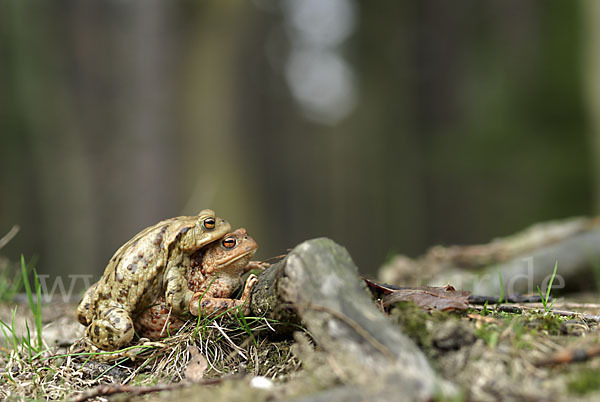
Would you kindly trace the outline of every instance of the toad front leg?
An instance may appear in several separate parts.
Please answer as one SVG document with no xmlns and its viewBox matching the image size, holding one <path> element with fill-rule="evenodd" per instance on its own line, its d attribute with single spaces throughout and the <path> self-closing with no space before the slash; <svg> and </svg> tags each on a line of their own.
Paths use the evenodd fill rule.
<svg viewBox="0 0 600 402">
<path fill-rule="evenodd" d="M 166 284 L 165 303 L 168 311 L 175 316 L 184 318 L 190 316 L 189 309 L 190 303 L 194 294 L 188 287 L 186 276 L 186 269 L 182 266 L 174 266 L 169 269 L 165 276 L 166 278 Z"/>
<path fill-rule="evenodd" d="M 238 307 L 242 307 L 242 314 L 247 315 L 250 311 L 250 300 L 252 288 L 257 284 L 258 280 L 256 275 L 252 274 L 246 279 L 244 290 L 240 299 L 235 299 L 219 297 L 214 297 L 214 295 L 217 291 L 210 288 L 203 292 L 195 292 L 190 303 L 190 311 L 194 316 L 203 315 L 210 315 L 214 313 L 227 311 Z"/>
<path fill-rule="evenodd" d="M 266 262 L 260 261 L 250 261 L 244 269 L 243 272 L 245 273 L 255 269 L 257 270 L 264 271 L 269 268 L 271 264 Z"/>
</svg>

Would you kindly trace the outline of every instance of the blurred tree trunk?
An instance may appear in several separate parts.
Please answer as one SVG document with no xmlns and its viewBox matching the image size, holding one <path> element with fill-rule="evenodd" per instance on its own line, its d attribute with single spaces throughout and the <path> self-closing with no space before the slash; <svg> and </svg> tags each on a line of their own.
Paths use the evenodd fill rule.
<svg viewBox="0 0 600 402">
<path fill-rule="evenodd" d="M 583 53 L 584 55 L 584 94 L 586 95 L 588 116 L 590 123 L 590 138 L 593 172 L 594 208 L 596 213 L 600 213 L 600 2 L 593 0 L 585 0 L 582 4 L 582 11 L 585 27 L 585 32 L 584 36 L 585 44 Z"/>
<path fill-rule="evenodd" d="M 170 3 L 153 0 L 129 2 L 84 2 L 74 1 L 33 6 L 26 2 L 14 1 L 10 3 L 10 16 L 5 18 L 12 28 L 18 98 L 27 124 L 33 149 L 32 162 L 37 172 L 34 208 L 41 210 L 40 222 L 24 227 L 23 236 L 31 236 L 31 232 L 41 231 L 40 266 L 42 272 L 52 271 L 59 275 L 90 273 L 99 274 L 117 247 L 146 225 L 172 214 L 177 194 L 171 177 L 175 176 L 176 125 L 172 117 L 174 82 L 177 76 L 174 70 L 173 49 L 176 42 Z"/>
<path fill-rule="evenodd" d="M 270 257 L 309 237 L 329 236 L 347 246 L 364 272 L 372 272 L 391 253 L 420 254 L 430 244 L 482 242 L 532 222 L 589 211 L 589 174 L 582 135 L 585 130 L 579 70 L 579 6 L 562 1 L 462 1 L 387 2 L 349 1 L 360 20 L 346 42 L 335 46 L 336 55 L 347 61 L 356 78 L 357 106 L 353 113 L 332 127 L 307 120 L 286 80 L 290 50 L 298 39 L 288 15 L 290 2 L 173 1 L 87 2 L 76 1 L 38 4 L 9 0 L 0 3 L 0 33 L 9 32 L 10 40 L 0 39 L 0 57 L 11 64 L 10 75 L 0 77 L 16 95 L 0 102 L 18 114 L 25 138 L 10 127 L 10 145 L 0 149 L 1 166 L 27 165 L 20 172 L 0 171 L 0 188 L 24 202 L 17 210 L 13 199 L 0 207 L 0 224 L 23 224 L 17 241 L 41 254 L 41 268 L 63 267 L 63 273 L 100 272 L 113 251 L 139 229 L 165 217 L 211 207 L 237 227 L 246 226 L 261 245 L 260 257 Z M 600 104 L 597 51 L 597 3 L 584 3 L 589 17 L 588 79 L 590 115 L 598 119 Z M 596 155 L 600 149 L 600 133 L 592 136 Z M 600 163 L 596 161 L 596 181 L 600 189 Z M 600 132 L 600 121 L 594 120 L 594 132 Z"/>
<path fill-rule="evenodd" d="M 28 222 L 31 226 L 24 226 L 23 236 L 31 236 L 34 232 L 40 240 L 41 267 L 52 267 L 60 274 L 91 272 L 93 267 L 88 264 L 95 259 L 95 229 L 94 220 L 88 208 L 91 201 L 91 185 L 89 167 L 84 158 L 82 139 L 76 132 L 74 125 L 73 100 L 67 88 L 66 77 L 61 75 L 65 67 L 59 60 L 66 54 L 60 35 L 65 32 L 57 32 L 56 25 L 48 18 L 55 10 L 55 6 L 46 3 L 41 7 L 31 7 L 28 2 L 13 1 L 6 4 L 10 12 L 4 15 L 4 22 L 10 24 L 14 59 L 13 69 L 16 77 L 17 100 L 30 137 L 29 142 L 33 150 L 30 161 L 34 168 L 35 181 L 30 185 L 30 195 L 36 199 L 29 204 L 29 208 L 41 210 L 38 222 Z M 71 224 L 73 220 L 78 224 Z"/>
<path fill-rule="evenodd" d="M 76 0 L 71 3 L 72 13 L 69 19 L 72 41 L 72 56 L 76 65 L 70 85 L 77 113 L 76 123 L 78 132 L 84 140 L 86 158 L 89 162 L 91 179 L 94 184 L 92 201 L 90 208 L 95 220 L 95 232 L 103 239 L 100 263 L 95 270 L 101 269 L 117 248 L 142 228 L 162 219 L 177 215 L 182 202 L 178 190 L 179 183 L 172 178 L 178 176 L 179 129 L 174 114 L 177 109 L 176 94 L 179 62 L 177 58 L 180 28 L 174 21 L 175 17 L 172 3 L 158 0 L 123 2 L 81 2 Z"/>
</svg>

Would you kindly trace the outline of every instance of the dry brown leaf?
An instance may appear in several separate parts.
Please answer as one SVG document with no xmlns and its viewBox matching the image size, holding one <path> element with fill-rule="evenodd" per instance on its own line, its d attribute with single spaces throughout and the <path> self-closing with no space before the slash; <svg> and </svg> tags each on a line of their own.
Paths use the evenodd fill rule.
<svg viewBox="0 0 600 402">
<path fill-rule="evenodd" d="M 383 284 L 376 282 L 364 277 L 362 277 L 363 280 L 370 289 L 372 293 L 379 295 L 387 295 L 394 292 L 394 291 L 402 288 L 396 286 L 385 284 Z"/>
<path fill-rule="evenodd" d="M 468 308 L 468 299 L 471 292 L 454 289 L 450 284 L 444 287 L 431 287 L 427 286 L 412 288 L 407 288 L 394 290 L 383 298 L 383 306 L 386 307 L 394 303 L 402 301 L 412 301 L 424 309 L 428 310 L 435 309 L 444 311 L 451 310 L 464 310 Z"/>
<path fill-rule="evenodd" d="M 202 381 L 204 373 L 208 367 L 208 363 L 205 357 L 200 353 L 196 347 L 190 346 L 188 350 L 191 356 L 191 358 L 188 363 L 186 367 L 184 373 L 187 380 L 194 382 Z"/>
</svg>

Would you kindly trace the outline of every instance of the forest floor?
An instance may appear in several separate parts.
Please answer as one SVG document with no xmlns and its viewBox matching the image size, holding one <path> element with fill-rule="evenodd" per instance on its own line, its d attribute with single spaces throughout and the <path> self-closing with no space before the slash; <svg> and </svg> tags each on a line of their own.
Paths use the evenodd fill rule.
<svg viewBox="0 0 600 402">
<path fill-rule="evenodd" d="M 314 346 L 309 333 L 298 327 L 296 333 L 277 334 L 277 327 L 264 319 L 229 320 L 224 318 L 203 324 L 197 332 L 194 322 L 179 335 L 145 350 L 133 361 L 125 359 L 102 363 L 76 355 L 67 356 L 67 349 L 81 336 L 83 328 L 74 317 L 75 305 L 55 303 L 42 307 L 44 350 L 36 356 L 33 350 L 33 316 L 27 304 L 17 305 L 4 303 L 0 308 L 0 313 L 7 341 L 0 356 L 0 399 L 16 400 L 33 399 L 110 400 L 124 398 L 151 400 L 169 400 L 187 398 L 193 400 L 261 400 L 307 398 L 345 383 L 343 370 L 331 370 L 326 352 Z M 450 400 L 523 400 L 531 401 L 574 400 L 599 400 L 600 394 L 600 340 L 596 313 L 600 315 L 600 305 L 582 302 L 596 301 L 594 294 L 558 301 L 549 311 L 541 305 L 526 305 L 472 306 L 462 311 L 425 311 L 410 302 L 395 303 L 387 316 L 423 350 L 433 368 L 447 381 L 456 385 L 460 392 Z M 29 319 L 29 338 L 25 319 Z M 11 331 L 21 337 L 15 340 Z M 436 400 L 449 400 L 441 395 Z"/>
</svg>

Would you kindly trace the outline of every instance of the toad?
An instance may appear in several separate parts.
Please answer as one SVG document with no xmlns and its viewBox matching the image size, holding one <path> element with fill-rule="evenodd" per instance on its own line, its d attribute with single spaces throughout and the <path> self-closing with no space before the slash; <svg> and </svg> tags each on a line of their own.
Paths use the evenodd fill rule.
<svg viewBox="0 0 600 402">
<path fill-rule="evenodd" d="M 220 240 L 211 244 L 204 249 L 191 256 L 188 266 L 187 275 L 187 285 L 189 289 L 195 292 L 190 303 L 190 312 L 194 315 L 208 316 L 212 314 L 230 311 L 236 311 L 240 307 L 243 314 L 248 314 L 251 291 L 258 279 L 254 274 L 249 275 L 245 282 L 244 288 L 240 299 L 231 299 L 233 291 L 243 284 L 242 275 L 254 268 L 262 269 L 259 263 L 250 261 L 258 247 L 256 241 L 248 235 L 245 229 L 242 228 L 226 235 Z M 184 325 L 185 321 L 171 314 L 164 298 L 160 297 L 155 304 L 140 314 L 134 321 L 136 332 L 139 336 L 153 340 L 158 340 L 172 334 Z"/>
<path fill-rule="evenodd" d="M 230 224 L 225 220 L 217 217 L 211 209 L 202 210 L 197 216 L 184 216 L 167 219 L 143 230 L 117 250 L 109 262 L 101 279 L 86 291 L 77 309 L 77 318 L 82 324 L 87 326 L 84 336 L 87 345 L 107 351 L 123 348 L 133 340 L 134 334 L 133 318 L 141 313 L 163 296 L 166 308 L 176 317 L 184 318 L 191 317 L 190 309 L 194 292 L 188 288 L 185 263 L 189 261 L 191 255 L 210 243 L 221 238 L 231 230 Z"/>
</svg>

